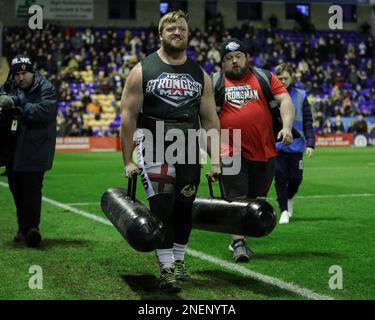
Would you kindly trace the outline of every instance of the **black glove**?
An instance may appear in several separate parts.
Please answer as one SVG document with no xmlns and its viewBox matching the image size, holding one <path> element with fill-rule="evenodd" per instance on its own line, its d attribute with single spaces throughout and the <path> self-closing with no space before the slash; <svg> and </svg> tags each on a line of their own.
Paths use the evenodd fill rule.
<svg viewBox="0 0 375 320">
<path fill-rule="evenodd" d="M 1 111 L 6 111 L 14 108 L 15 106 L 14 100 L 10 96 L 6 95 L 0 95 L 0 105 Z"/>
<path fill-rule="evenodd" d="M 19 106 L 23 106 L 27 101 L 27 100 L 26 96 L 24 92 L 20 90 L 18 90 L 16 94 L 10 97 L 13 99 L 14 105 Z"/>
</svg>

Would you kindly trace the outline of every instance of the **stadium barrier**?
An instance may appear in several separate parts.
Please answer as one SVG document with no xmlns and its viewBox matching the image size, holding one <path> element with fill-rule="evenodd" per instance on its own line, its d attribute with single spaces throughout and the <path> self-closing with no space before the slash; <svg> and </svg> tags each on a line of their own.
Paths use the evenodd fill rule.
<svg viewBox="0 0 375 320">
<path fill-rule="evenodd" d="M 58 137 L 56 141 L 56 152 L 102 152 L 121 151 L 119 137 Z M 352 146 L 359 147 L 375 146 L 375 134 L 351 134 L 345 133 L 343 134 L 319 134 L 315 135 L 316 143 L 316 147 L 348 147 Z"/>
<path fill-rule="evenodd" d="M 344 133 L 342 134 L 321 134 L 315 135 L 315 139 L 316 147 L 345 147 L 352 146 L 353 144 L 353 134 Z"/>
<path fill-rule="evenodd" d="M 101 152 L 120 151 L 120 143 L 118 137 L 58 137 L 56 140 L 56 152 Z"/>
<path fill-rule="evenodd" d="M 315 135 L 316 143 L 316 147 L 347 147 L 351 146 L 358 147 L 368 147 L 375 146 L 375 133 L 361 134 L 352 134 L 344 133 L 342 134 L 319 134 Z"/>
</svg>

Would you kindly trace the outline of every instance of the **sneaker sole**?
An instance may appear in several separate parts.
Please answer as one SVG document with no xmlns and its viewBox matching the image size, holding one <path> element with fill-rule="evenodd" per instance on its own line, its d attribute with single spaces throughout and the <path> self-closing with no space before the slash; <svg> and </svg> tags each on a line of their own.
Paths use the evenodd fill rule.
<svg viewBox="0 0 375 320">
<path fill-rule="evenodd" d="M 233 259 L 237 262 L 246 262 L 250 260 L 251 258 L 255 256 L 255 252 L 254 254 L 252 251 L 248 257 L 246 256 L 241 256 L 236 259 Z M 230 252 L 234 252 L 234 250 L 231 246 L 230 244 L 228 247 L 228 249 Z"/>
<path fill-rule="evenodd" d="M 184 276 L 180 277 L 176 277 L 176 280 L 182 282 L 186 282 L 191 281 L 191 277 L 189 276 Z"/>
<path fill-rule="evenodd" d="M 247 262 L 251 259 L 249 257 L 245 256 L 241 256 L 237 257 L 235 260 L 234 258 L 235 262 Z"/>
<path fill-rule="evenodd" d="M 180 287 L 174 286 L 176 287 L 159 287 L 159 291 L 160 290 L 167 293 L 177 293 L 181 291 L 182 289 Z"/>
</svg>

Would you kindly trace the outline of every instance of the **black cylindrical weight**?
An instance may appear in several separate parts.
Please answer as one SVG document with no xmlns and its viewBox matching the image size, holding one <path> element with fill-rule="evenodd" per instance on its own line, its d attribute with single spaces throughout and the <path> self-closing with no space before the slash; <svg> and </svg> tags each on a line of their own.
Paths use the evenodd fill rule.
<svg viewBox="0 0 375 320">
<path fill-rule="evenodd" d="M 266 200 L 257 199 L 253 200 L 249 200 L 247 207 L 247 212 L 242 218 L 243 228 L 248 231 L 248 235 L 254 237 L 262 237 L 267 235 L 272 232 L 276 225 L 276 217 L 274 209 Z"/>
<path fill-rule="evenodd" d="M 127 191 L 122 188 L 110 188 L 102 195 L 101 204 L 102 210 L 115 227 L 134 249 L 144 252 L 148 252 L 153 250 L 160 246 L 164 237 L 163 224 L 155 217 L 151 215 L 149 209 L 138 201 L 132 201 L 127 195 Z"/>
<path fill-rule="evenodd" d="M 249 199 L 229 202 L 223 199 L 205 198 L 201 198 L 197 197 L 193 204 L 192 214 L 193 218 L 193 228 L 223 233 L 243 235 L 254 237 L 261 237 L 271 233 L 276 224 L 276 218 L 274 209 L 267 201 L 258 199 L 250 200 Z"/>
</svg>

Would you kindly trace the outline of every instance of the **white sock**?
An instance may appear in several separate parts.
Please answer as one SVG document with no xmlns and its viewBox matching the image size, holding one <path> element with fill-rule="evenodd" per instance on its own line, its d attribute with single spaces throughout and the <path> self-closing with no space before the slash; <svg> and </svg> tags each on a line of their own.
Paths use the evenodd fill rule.
<svg viewBox="0 0 375 320">
<path fill-rule="evenodd" d="M 186 245 L 182 245 L 180 244 L 174 243 L 173 248 L 173 255 L 174 261 L 181 260 L 179 261 L 184 261 L 184 257 L 187 247 L 187 243 Z"/>
<path fill-rule="evenodd" d="M 169 248 L 167 249 L 156 249 L 155 251 L 161 272 L 165 269 L 171 268 L 172 264 L 173 256 L 173 248 Z"/>
</svg>

